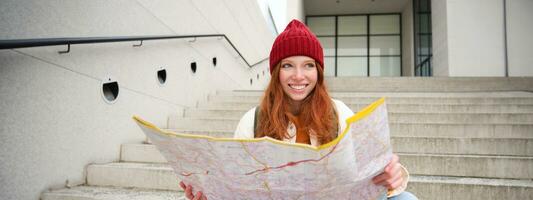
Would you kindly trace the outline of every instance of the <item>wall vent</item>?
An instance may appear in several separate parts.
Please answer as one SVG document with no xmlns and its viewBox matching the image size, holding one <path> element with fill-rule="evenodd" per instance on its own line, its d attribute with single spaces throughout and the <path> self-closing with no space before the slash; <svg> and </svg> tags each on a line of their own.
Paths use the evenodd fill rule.
<svg viewBox="0 0 533 200">
<path fill-rule="evenodd" d="M 193 74 L 196 73 L 197 69 L 197 63 L 195 62 L 193 62 L 190 64 L 191 70 L 193 73 Z"/>
<path fill-rule="evenodd" d="M 105 79 L 104 80 L 102 84 L 102 96 L 105 102 L 112 104 L 113 103 L 118 99 L 119 93 L 119 86 L 118 82 L 109 77 Z"/>
<path fill-rule="evenodd" d="M 166 71 L 165 69 L 161 69 L 157 71 L 157 75 L 158 81 L 160 85 L 164 85 L 166 81 L 167 75 Z"/>
</svg>

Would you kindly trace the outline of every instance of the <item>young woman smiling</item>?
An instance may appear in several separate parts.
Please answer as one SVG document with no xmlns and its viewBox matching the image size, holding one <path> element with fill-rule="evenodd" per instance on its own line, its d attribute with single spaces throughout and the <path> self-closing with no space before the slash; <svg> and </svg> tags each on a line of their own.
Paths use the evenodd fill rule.
<svg viewBox="0 0 533 200">
<path fill-rule="evenodd" d="M 271 79 L 259 106 L 251 109 L 242 117 L 234 134 L 234 138 L 257 138 L 266 136 L 276 139 L 294 143 L 302 143 L 317 146 L 331 141 L 337 137 L 346 126 L 345 120 L 354 114 L 342 101 L 332 99 L 328 93 L 324 81 L 324 59 L 322 47 L 315 35 L 301 22 L 294 20 L 289 23 L 287 27 L 276 39 L 270 53 L 270 67 Z M 389 189 L 388 200 L 408 200 L 417 199 L 413 194 L 404 191 L 407 185 L 408 173 L 399 162 L 398 156 L 394 155 L 382 173 L 372 179 L 375 184 L 382 185 Z M 191 186 L 180 183 L 188 199 L 206 199 L 200 191 L 193 195 Z"/>
</svg>

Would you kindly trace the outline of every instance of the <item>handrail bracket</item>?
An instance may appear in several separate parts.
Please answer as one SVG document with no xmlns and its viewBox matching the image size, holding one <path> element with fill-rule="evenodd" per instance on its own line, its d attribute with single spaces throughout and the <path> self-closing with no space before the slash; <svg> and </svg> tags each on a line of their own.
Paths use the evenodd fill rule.
<svg viewBox="0 0 533 200">
<path fill-rule="evenodd" d="M 70 48 L 71 44 L 69 44 L 71 43 L 67 44 L 67 48 L 68 47 L 66 51 L 60 51 L 57 53 L 61 54 L 68 53 L 70 52 Z"/>
<path fill-rule="evenodd" d="M 141 39 L 139 44 L 134 44 L 133 47 L 139 47 L 143 45 L 143 39 L 142 41 Z"/>
</svg>

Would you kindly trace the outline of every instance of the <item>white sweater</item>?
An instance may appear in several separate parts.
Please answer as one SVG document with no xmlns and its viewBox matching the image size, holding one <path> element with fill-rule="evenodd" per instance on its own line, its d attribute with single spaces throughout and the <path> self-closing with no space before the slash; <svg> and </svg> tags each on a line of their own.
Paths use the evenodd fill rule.
<svg viewBox="0 0 533 200">
<path fill-rule="evenodd" d="M 255 112 L 256 106 L 247 112 L 241 119 L 236 129 L 234 134 L 234 138 L 243 138 L 247 139 L 254 138 L 254 124 Z M 341 101 L 333 99 L 332 100 L 334 103 L 335 107 L 338 117 L 340 126 L 338 130 L 338 134 L 341 134 L 344 129 L 347 127 L 346 120 L 354 114 L 352 110 L 346 105 Z M 288 142 L 295 143 L 296 137 L 296 128 L 293 123 L 290 122 L 287 131 L 290 137 L 283 140 Z M 317 140 L 316 136 L 310 135 L 311 146 L 318 146 Z"/>
</svg>

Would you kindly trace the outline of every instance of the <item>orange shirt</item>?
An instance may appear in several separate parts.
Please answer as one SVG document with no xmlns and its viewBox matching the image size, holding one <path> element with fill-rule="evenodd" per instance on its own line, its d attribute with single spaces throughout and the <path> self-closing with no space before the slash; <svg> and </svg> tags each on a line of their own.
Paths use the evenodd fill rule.
<svg viewBox="0 0 533 200">
<path fill-rule="evenodd" d="M 299 121 L 299 119 L 295 119 L 298 120 L 294 123 L 296 126 L 297 133 L 296 134 L 296 143 L 311 144 L 310 137 L 309 138 L 309 133 L 303 130 L 305 129 L 301 128 Z"/>
</svg>

